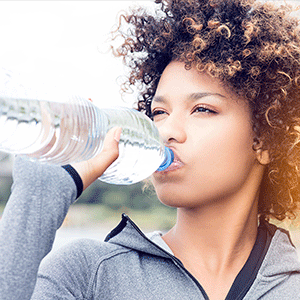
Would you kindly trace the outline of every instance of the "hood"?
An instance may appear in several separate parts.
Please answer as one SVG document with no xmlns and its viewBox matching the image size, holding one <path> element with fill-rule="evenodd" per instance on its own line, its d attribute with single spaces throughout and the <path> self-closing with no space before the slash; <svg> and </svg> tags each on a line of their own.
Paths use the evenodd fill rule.
<svg viewBox="0 0 300 300">
<path fill-rule="evenodd" d="M 286 275 L 292 272 L 296 272 L 300 273 L 300 261 L 298 257 L 296 248 L 292 242 L 290 236 L 289 232 L 283 229 L 277 227 L 268 223 L 265 223 L 271 237 L 267 253 L 266 254 L 265 259 L 261 266 L 260 274 L 266 278 L 271 277 L 274 279 L 274 276 L 279 276 Z"/>
</svg>

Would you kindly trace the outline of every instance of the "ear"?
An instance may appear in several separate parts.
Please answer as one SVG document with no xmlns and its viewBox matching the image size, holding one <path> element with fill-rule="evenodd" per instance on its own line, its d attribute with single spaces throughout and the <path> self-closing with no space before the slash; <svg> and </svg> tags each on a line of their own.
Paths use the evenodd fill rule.
<svg viewBox="0 0 300 300">
<path fill-rule="evenodd" d="M 257 150 L 256 151 L 256 157 L 258 161 L 261 165 L 266 165 L 270 163 L 270 159 L 269 152 L 268 150 L 262 150 L 261 148 Z"/>
<path fill-rule="evenodd" d="M 254 141 L 253 145 L 253 149 L 255 152 L 257 161 L 262 165 L 266 165 L 270 163 L 270 159 L 269 152 L 267 149 L 263 150 L 263 142 L 257 138 L 255 138 Z"/>
</svg>

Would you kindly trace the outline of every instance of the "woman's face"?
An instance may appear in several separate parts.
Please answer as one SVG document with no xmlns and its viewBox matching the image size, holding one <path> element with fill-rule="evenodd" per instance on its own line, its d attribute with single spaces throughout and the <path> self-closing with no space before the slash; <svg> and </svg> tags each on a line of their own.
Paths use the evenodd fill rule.
<svg viewBox="0 0 300 300">
<path fill-rule="evenodd" d="M 171 62 L 163 72 L 154 97 L 151 108 L 154 117 L 154 121 L 167 146 L 174 150 L 175 156 L 175 161 L 166 171 L 154 173 L 152 180 L 159 199 L 167 205 L 178 207 L 193 207 L 201 205 L 209 201 L 220 201 L 245 192 L 253 182 L 253 176 L 257 175 L 257 169 L 262 167 L 258 162 L 252 147 L 254 136 L 251 121 L 251 112 L 246 102 L 224 89 L 218 81 L 203 73 L 198 73 L 196 69 L 186 70 L 183 63 L 177 62 Z"/>
</svg>

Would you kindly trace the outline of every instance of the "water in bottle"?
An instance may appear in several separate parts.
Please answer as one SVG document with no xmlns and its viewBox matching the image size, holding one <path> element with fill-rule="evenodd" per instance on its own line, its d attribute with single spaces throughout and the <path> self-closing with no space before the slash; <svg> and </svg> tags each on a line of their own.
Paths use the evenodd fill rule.
<svg viewBox="0 0 300 300">
<path fill-rule="evenodd" d="M 120 184 L 131 184 L 142 180 L 150 176 L 154 171 L 166 169 L 173 162 L 173 152 L 164 146 L 154 123 L 142 113 L 125 107 L 100 109 L 87 100 L 77 97 L 65 102 L 60 102 L 40 100 L 34 100 L 4 97 L 0 97 L 0 150 L 6 152 L 26 155 L 39 161 L 60 164 L 66 164 L 86 160 L 98 154 L 102 148 L 104 138 L 108 130 L 116 126 L 122 127 L 122 132 L 119 144 L 120 156 L 105 172 L 99 179 L 107 183 Z"/>
</svg>

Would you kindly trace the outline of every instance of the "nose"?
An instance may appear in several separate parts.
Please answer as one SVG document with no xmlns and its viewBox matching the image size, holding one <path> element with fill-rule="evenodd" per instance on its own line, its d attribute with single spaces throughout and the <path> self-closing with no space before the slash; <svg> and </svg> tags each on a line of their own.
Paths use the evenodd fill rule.
<svg viewBox="0 0 300 300">
<path fill-rule="evenodd" d="M 187 137 L 185 126 L 186 123 L 183 117 L 179 116 L 179 114 L 173 114 L 171 113 L 162 123 L 157 126 L 160 134 L 164 142 L 167 146 L 173 143 L 173 142 L 178 143 L 183 143 L 186 141 Z"/>
</svg>

